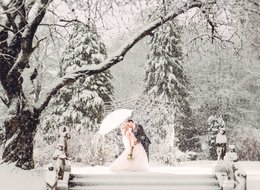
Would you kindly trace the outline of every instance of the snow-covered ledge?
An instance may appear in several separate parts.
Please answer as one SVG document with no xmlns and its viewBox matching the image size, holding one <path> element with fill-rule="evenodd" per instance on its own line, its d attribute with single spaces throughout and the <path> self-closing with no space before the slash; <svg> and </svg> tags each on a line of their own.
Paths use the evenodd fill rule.
<svg viewBox="0 0 260 190">
<path fill-rule="evenodd" d="M 65 167 L 64 168 L 64 172 L 63 177 L 62 179 L 58 179 L 57 171 L 55 167 L 51 164 L 49 164 L 46 174 L 46 180 L 45 178 L 46 184 L 46 189 L 49 190 L 68 190 L 68 185 L 70 177 L 71 171 L 71 165 L 67 160 Z"/>
<path fill-rule="evenodd" d="M 58 136 L 58 143 L 55 151 L 54 152 L 52 156 L 54 164 L 49 164 L 48 169 L 46 173 L 46 189 L 49 190 L 68 190 L 69 181 L 71 172 L 71 164 L 68 158 L 67 147 L 67 142 L 69 138 L 70 140 L 70 135 L 66 127 L 62 127 L 60 132 Z"/>
<path fill-rule="evenodd" d="M 68 186 L 71 172 L 71 165 L 70 163 L 66 163 L 64 173 L 63 179 L 62 180 L 58 180 L 57 186 L 57 190 L 68 190 Z"/>
<path fill-rule="evenodd" d="M 216 162 L 213 169 L 220 186 L 222 190 L 246 190 L 246 180 L 247 174 L 241 168 L 237 162 L 231 162 L 220 160 Z"/>
</svg>

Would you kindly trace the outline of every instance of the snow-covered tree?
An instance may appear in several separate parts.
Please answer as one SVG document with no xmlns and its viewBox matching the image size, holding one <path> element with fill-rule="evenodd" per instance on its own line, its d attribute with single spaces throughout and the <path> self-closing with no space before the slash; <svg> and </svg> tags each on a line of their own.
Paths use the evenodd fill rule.
<svg viewBox="0 0 260 190">
<path fill-rule="evenodd" d="M 160 102 L 164 102 L 164 105 L 171 104 L 168 110 L 168 114 L 176 116 L 173 118 L 169 118 L 172 127 L 174 126 L 178 144 L 177 142 L 178 147 L 181 151 L 194 150 L 199 147 L 196 128 L 194 127 L 191 109 L 188 100 L 188 80 L 183 69 L 183 57 L 181 37 L 180 35 L 181 29 L 175 22 L 169 22 L 162 26 L 155 31 L 149 43 L 150 45 L 150 52 L 148 56 L 148 62 L 145 79 L 146 83 L 145 87 L 145 91 L 151 98 Z"/>
<path fill-rule="evenodd" d="M 96 134 L 100 122 L 103 117 L 104 105 L 105 102 L 109 102 L 113 97 L 113 87 L 111 83 L 112 76 L 109 69 L 104 72 L 81 79 L 65 87 L 57 95 L 55 101 L 47 111 L 42 119 L 43 140 L 49 144 L 51 144 L 55 141 L 59 131 L 59 126 L 69 126 L 71 134 L 70 146 L 68 150 L 72 160 L 79 161 L 89 164 L 101 164 L 104 160 L 106 151 L 103 151 L 103 146 Z M 66 48 L 62 55 L 62 59 L 60 63 L 60 71 L 59 75 L 62 77 L 66 73 L 80 68 L 85 65 L 99 65 L 106 57 L 106 50 L 105 46 L 97 32 L 95 27 L 81 23 L 76 23 L 71 34 Z M 40 147 L 43 143 L 40 139 L 36 147 Z M 40 157 L 36 154 L 36 158 L 41 162 Z M 94 162 L 97 157 L 99 157 L 98 161 Z M 47 146 L 44 146 L 44 148 L 51 149 Z M 91 142 L 94 144 L 86 145 Z"/>
<path fill-rule="evenodd" d="M 81 79 L 61 90 L 58 94 L 55 102 L 51 107 L 51 112 L 44 120 L 48 123 L 44 126 L 50 127 L 55 129 L 58 126 L 62 125 L 69 126 L 77 131 L 81 129 L 85 129 L 90 132 L 96 132 L 98 126 L 103 116 L 104 102 L 112 101 L 113 95 L 113 88 L 111 82 L 112 76 L 109 70 L 104 71 L 104 72 Z M 75 70 L 87 65 L 99 65 L 106 57 L 106 50 L 105 46 L 97 32 L 95 26 L 88 26 L 81 23 L 77 23 L 74 28 L 71 35 L 70 35 L 67 47 L 64 52 L 60 65 L 61 70 L 60 73 L 61 78 L 66 73 Z"/>
<path fill-rule="evenodd" d="M 161 14 L 152 22 L 145 22 L 142 29 L 138 30 L 124 45 L 100 64 L 95 66 L 85 66 L 81 69 L 73 71 L 54 81 L 49 85 L 47 90 L 39 96 L 39 100 L 35 102 L 30 101 L 24 91 L 24 77 L 29 77 L 26 74 L 26 69 L 32 66 L 31 59 L 33 52 L 38 48 L 40 43 L 46 38 L 38 34 L 38 28 L 47 26 L 51 27 L 55 25 L 63 29 L 60 31 L 65 31 L 69 25 L 78 19 L 70 20 L 62 3 L 65 1 L 57 0 L 41 0 L 31 1 L 27 0 L 11 1 L 0 1 L 0 81 L 4 90 L 0 93 L 0 98 L 7 109 L 7 115 L 2 125 L 5 129 L 5 144 L 2 156 L 4 162 L 11 162 L 16 164 L 16 166 L 26 169 L 30 169 L 34 167 L 33 155 L 34 139 L 42 113 L 46 109 L 56 93 L 63 87 L 72 83 L 81 78 L 97 74 L 106 70 L 123 60 L 129 50 L 138 43 L 138 42 L 157 28 L 170 20 L 174 20 L 177 16 L 182 15 L 192 9 L 203 14 L 206 12 L 207 14 L 212 12 L 211 18 L 220 14 L 211 11 L 222 9 L 223 14 L 227 12 L 227 8 L 234 11 L 234 6 L 219 5 L 217 1 L 205 1 L 197 0 L 179 1 L 172 3 L 173 9 Z M 110 13 L 107 18 L 113 16 L 117 17 L 114 10 L 120 10 L 122 3 L 111 1 L 97 1 L 98 5 L 94 8 L 84 10 L 85 15 L 90 15 L 91 11 L 97 13 L 95 19 L 99 20 L 102 27 L 105 19 L 99 19 L 103 14 Z M 55 19 L 55 23 L 45 19 L 45 15 L 49 8 L 53 3 L 58 9 L 60 4 L 62 8 L 57 11 L 50 11 Z M 242 2 L 242 4 L 236 6 L 245 12 L 250 10 L 247 3 Z M 161 6 L 153 6 L 159 1 L 153 1 L 153 3 L 148 3 L 151 12 Z M 143 4 L 133 2 L 139 10 L 143 10 Z M 204 27 L 213 22 L 206 17 L 204 22 Z M 221 35 L 214 33 L 218 39 L 223 39 Z M 230 5 L 229 1 L 220 1 L 220 3 L 225 3 Z M 66 24 L 60 22 L 67 19 Z M 129 3 L 124 4 L 129 9 Z M 113 22 L 110 26 L 114 27 Z M 48 36 L 49 39 L 54 36 Z M 122 13 L 128 12 L 123 10 Z M 199 32 L 197 36 L 201 36 Z M 76 12 L 74 8 L 72 10 Z"/>
</svg>

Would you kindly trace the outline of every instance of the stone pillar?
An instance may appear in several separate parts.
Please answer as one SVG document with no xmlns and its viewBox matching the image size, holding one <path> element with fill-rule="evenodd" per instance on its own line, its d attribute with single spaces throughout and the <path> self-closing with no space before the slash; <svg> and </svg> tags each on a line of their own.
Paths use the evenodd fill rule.
<svg viewBox="0 0 260 190">
<path fill-rule="evenodd" d="M 59 131 L 58 139 L 58 143 L 63 145 L 64 149 L 64 154 L 65 152 L 66 157 L 68 157 L 67 142 L 69 138 L 70 140 L 70 135 L 66 126 L 63 126 L 61 129 L 60 133 Z"/>
<path fill-rule="evenodd" d="M 46 190 L 57 190 L 57 188 L 58 176 L 56 171 L 53 165 L 51 164 L 49 164 L 47 168 L 45 179 L 46 185 Z"/>
<path fill-rule="evenodd" d="M 66 127 L 63 127 L 61 131 L 58 136 L 58 144 L 56 149 L 54 152 L 52 157 L 55 163 L 55 168 L 53 165 L 49 167 L 46 173 L 46 189 L 49 190 L 68 190 L 68 185 L 70 177 L 71 167 L 71 166 L 68 160 L 67 143 L 67 141 L 70 137 Z"/>
<path fill-rule="evenodd" d="M 234 190 L 235 184 L 234 180 L 228 180 L 224 182 L 223 186 L 223 190 Z"/>
</svg>

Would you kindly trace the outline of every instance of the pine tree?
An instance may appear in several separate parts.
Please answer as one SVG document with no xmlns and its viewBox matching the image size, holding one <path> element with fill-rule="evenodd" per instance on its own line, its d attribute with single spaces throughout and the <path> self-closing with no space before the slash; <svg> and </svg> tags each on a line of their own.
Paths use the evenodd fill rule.
<svg viewBox="0 0 260 190">
<path fill-rule="evenodd" d="M 196 150 L 199 146 L 196 128 L 194 126 L 192 116 L 192 112 L 188 100 L 188 80 L 183 69 L 183 54 L 181 44 L 181 34 L 180 36 L 181 29 L 175 22 L 169 22 L 160 27 L 153 35 L 149 43 L 150 45 L 150 52 L 148 55 L 148 65 L 146 70 L 145 83 L 146 81 L 145 92 L 155 101 L 162 102 L 166 105 L 171 105 L 171 107 L 168 111 L 168 125 L 174 127 L 175 129 L 166 129 L 171 131 L 174 130 L 178 141 L 177 145 L 181 151 Z M 163 122 L 166 122 L 165 117 Z"/>
<path fill-rule="evenodd" d="M 103 116 L 104 102 L 111 101 L 113 94 L 113 88 L 111 82 L 112 76 L 109 70 L 108 71 L 78 80 L 74 84 L 62 89 L 58 95 L 54 105 L 51 107 L 51 118 L 48 118 L 48 125 L 49 125 L 55 128 L 55 125 L 61 125 L 70 126 L 78 131 L 84 129 L 90 132 L 97 132 L 97 124 L 100 123 Z M 104 44 L 101 40 L 94 26 L 88 26 L 80 23 L 76 24 L 72 33 L 70 36 L 68 44 L 63 54 L 63 58 L 60 64 L 60 76 L 63 76 L 64 74 L 79 68 L 85 65 L 93 65 L 101 63 L 106 58 L 106 49 Z"/>
</svg>

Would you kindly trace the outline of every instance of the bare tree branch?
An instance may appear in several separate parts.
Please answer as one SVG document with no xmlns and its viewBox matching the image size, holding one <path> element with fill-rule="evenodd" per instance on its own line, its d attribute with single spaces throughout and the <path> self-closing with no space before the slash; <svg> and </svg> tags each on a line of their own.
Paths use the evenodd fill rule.
<svg viewBox="0 0 260 190">
<path fill-rule="evenodd" d="M 15 31 L 9 27 L 5 26 L 1 24 L 0 23 L 0 27 L 4 28 L 4 29 L 12 32 L 15 33 Z"/>
<path fill-rule="evenodd" d="M 4 104 L 8 107 L 10 103 L 4 89 L 3 88 L 1 84 L 0 86 L 0 98 Z"/>
<path fill-rule="evenodd" d="M 45 37 L 37 41 L 36 45 L 33 47 L 33 51 L 37 48 L 38 48 L 41 42 L 42 41 L 46 39 L 48 37 Z"/>
<path fill-rule="evenodd" d="M 39 25 L 42 26 L 52 26 L 50 27 L 55 26 L 65 28 L 66 27 L 70 27 L 74 24 L 69 25 L 67 24 L 64 25 L 52 23 L 48 24 L 50 23 L 43 23 Z"/>
<path fill-rule="evenodd" d="M 68 20 L 62 19 L 60 19 L 60 22 L 66 22 L 67 24 L 66 25 L 70 23 L 72 23 L 76 22 L 80 23 L 84 25 L 88 25 L 87 24 L 77 19 Z"/>
<path fill-rule="evenodd" d="M 48 5 L 52 0 L 41 0 L 39 4 L 35 3 L 31 9 L 34 14 L 28 19 L 28 24 L 26 25 L 24 30 L 22 34 L 22 49 L 19 54 L 18 57 L 13 66 L 8 73 L 7 78 L 11 76 L 12 76 L 13 73 L 18 71 L 18 68 L 21 72 L 27 65 L 30 57 L 32 52 L 33 52 L 32 43 L 34 37 L 38 27 L 44 16 Z M 18 76 L 20 76 L 19 73 Z"/>
<path fill-rule="evenodd" d="M 187 1 L 189 2 L 183 4 L 180 8 L 172 12 L 171 12 L 164 17 L 157 20 L 151 23 L 145 27 L 138 33 L 135 35 L 127 42 L 119 48 L 119 50 L 100 64 L 99 65 L 89 66 L 84 67 L 70 74 L 68 74 L 58 80 L 56 84 L 53 85 L 46 94 L 35 106 L 35 111 L 39 112 L 43 111 L 50 101 L 53 96 L 54 95 L 63 87 L 69 83 L 71 83 L 75 81 L 79 78 L 88 76 L 102 72 L 108 69 L 114 65 L 122 61 L 127 52 L 138 42 L 146 36 L 148 35 L 154 30 L 168 21 L 174 19 L 174 18 L 188 10 L 196 7 L 199 8 L 203 6 L 203 2 L 199 1 Z"/>
<path fill-rule="evenodd" d="M 13 18 L 10 13 L 6 13 L 8 20 L 11 25 L 15 34 L 16 33 L 18 32 L 18 27 L 15 22 Z"/>
</svg>

